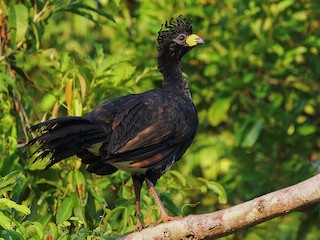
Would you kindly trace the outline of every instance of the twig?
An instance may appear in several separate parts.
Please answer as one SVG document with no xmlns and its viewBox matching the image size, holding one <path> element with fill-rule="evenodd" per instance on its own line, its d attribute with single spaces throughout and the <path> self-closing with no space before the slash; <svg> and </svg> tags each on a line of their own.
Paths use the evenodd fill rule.
<svg viewBox="0 0 320 240">
<path fill-rule="evenodd" d="M 149 227 L 139 232 L 135 232 L 122 237 L 123 240 L 130 240 L 137 239 L 141 240 L 154 239 L 203 239 L 208 237 L 212 237 L 216 238 L 228 235 L 268 220 L 311 205 L 320 202 L 320 174 L 317 175 L 297 184 L 262 196 L 226 209 L 210 213 L 197 215 L 192 215 L 170 222 L 161 224 L 155 227 Z"/>
<path fill-rule="evenodd" d="M 29 140 L 26 126 L 26 124 L 28 128 L 30 128 L 30 124 L 26 113 L 21 103 L 18 95 L 14 89 L 12 89 L 12 94 L 15 105 L 16 111 L 18 112 L 22 127 L 23 133 L 24 133 L 25 141 L 26 143 Z M 10 63 L 8 61 L 7 65 L 7 69 L 10 77 L 14 82 L 16 82 L 16 78 L 14 72 L 12 71 Z M 24 144 L 18 144 L 17 147 L 22 147 L 26 144 L 22 143 Z M 34 135 L 33 136 L 34 138 Z"/>
<path fill-rule="evenodd" d="M 23 39 L 17 44 L 16 49 L 9 51 L 7 54 L 0 56 L 0 61 L 1 61 L 7 58 L 16 52 L 17 52 L 17 51 L 26 41 L 26 39 Z"/>
<path fill-rule="evenodd" d="M 37 23 L 42 15 L 43 15 L 48 8 L 50 3 L 50 1 L 46 1 L 45 5 L 43 7 L 40 11 L 40 12 L 37 13 L 37 5 L 35 1 L 34 5 L 36 6 L 34 6 L 35 12 L 33 20 L 34 23 Z"/>
</svg>

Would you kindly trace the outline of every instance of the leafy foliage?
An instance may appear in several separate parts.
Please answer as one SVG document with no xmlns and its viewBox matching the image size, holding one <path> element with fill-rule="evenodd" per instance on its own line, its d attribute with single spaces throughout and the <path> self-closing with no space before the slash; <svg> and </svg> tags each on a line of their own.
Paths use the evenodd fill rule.
<svg viewBox="0 0 320 240">
<path fill-rule="evenodd" d="M 5 239 L 58 239 L 84 237 L 89 239 L 114 238 L 135 228 L 134 206 L 134 193 L 129 175 L 119 171 L 107 178 L 89 175 L 76 157 L 60 163 L 45 172 L 41 171 L 46 162 L 32 164 L 32 160 L 26 161 L 32 151 L 21 148 L 28 139 L 27 129 L 30 125 L 47 119 L 65 115 L 82 115 L 104 100 L 132 93 L 138 93 L 161 85 L 162 78 L 156 67 L 156 37 L 161 23 L 180 14 L 192 18 L 195 31 L 205 39 L 206 45 L 191 52 L 183 59 L 184 71 L 188 79 L 199 114 L 200 127 L 195 141 L 182 160 L 160 179 L 157 187 L 166 206 L 173 215 L 181 215 L 207 212 L 244 201 L 302 180 L 314 174 L 319 160 L 320 149 L 319 128 L 320 30 L 320 6 L 317 0 L 249 1 L 224 0 L 179 1 L 174 3 L 167 1 L 69 1 L 65 0 L 11 1 L 0 2 L 0 117 L 0 236 Z M 308 213 L 297 213 L 265 223 L 225 239 L 314 239 L 318 234 L 319 210 Z M 146 224 L 155 220 L 159 214 L 146 189 L 142 191 L 142 206 Z"/>
</svg>

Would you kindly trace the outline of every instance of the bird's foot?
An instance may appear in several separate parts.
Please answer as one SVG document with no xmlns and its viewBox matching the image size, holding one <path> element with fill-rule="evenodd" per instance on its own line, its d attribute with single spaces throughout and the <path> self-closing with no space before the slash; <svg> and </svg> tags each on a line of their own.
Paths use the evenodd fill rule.
<svg viewBox="0 0 320 240">
<path fill-rule="evenodd" d="M 144 227 L 145 226 L 143 217 L 141 213 L 142 212 L 138 213 L 136 211 L 135 215 L 137 219 L 137 223 L 135 229 L 135 231 L 141 231 Z"/>
<path fill-rule="evenodd" d="M 136 232 L 140 232 L 143 228 L 142 224 L 141 224 L 139 220 L 137 223 L 134 231 Z"/>
<path fill-rule="evenodd" d="M 150 224 L 149 226 L 154 227 L 160 224 L 161 223 L 163 223 L 171 221 L 177 220 L 182 218 L 182 216 L 176 216 L 172 217 L 172 216 L 167 215 L 162 217 L 157 221 L 155 222 Z"/>
</svg>

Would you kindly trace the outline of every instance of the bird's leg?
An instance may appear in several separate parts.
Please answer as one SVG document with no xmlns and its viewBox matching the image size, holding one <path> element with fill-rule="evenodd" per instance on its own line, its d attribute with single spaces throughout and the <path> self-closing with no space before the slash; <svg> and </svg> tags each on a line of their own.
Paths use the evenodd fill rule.
<svg viewBox="0 0 320 240">
<path fill-rule="evenodd" d="M 136 200 L 135 207 L 135 215 L 137 219 L 137 223 L 136 226 L 135 231 L 141 231 L 143 228 L 144 224 L 143 217 L 141 212 L 140 203 L 140 195 L 142 186 L 144 179 L 144 178 L 136 176 L 132 176 L 134 188 Z"/>
<path fill-rule="evenodd" d="M 174 217 L 170 216 L 169 215 L 162 202 L 159 196 L 156 191 L 154 184 L 147 178 L 146 177 L 146 182 L 149 190 L 151 194 L 154 199 L 156 204 L 158 207 L 160 211 L 160 219 L 152 225 L 156 226 L 157 225 L 163 222 L 166 222 L 174 220 L 181 218 L 181 216 Z"/>
</svg>

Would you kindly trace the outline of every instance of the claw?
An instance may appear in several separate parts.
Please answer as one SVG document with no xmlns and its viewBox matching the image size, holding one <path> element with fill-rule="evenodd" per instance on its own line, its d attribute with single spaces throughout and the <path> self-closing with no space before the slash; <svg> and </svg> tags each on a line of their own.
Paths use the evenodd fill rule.
<svg viewBox="0 0 320 240">
<path fill-rule="evenodd" d="M 141 212 L 139 213 L 136 212 L 135 214 L 137 221 L 136 228 L 135 226 L 135 231 L 141 231 L 144 227 L 145 226 L 142 214 Z"/>
<path fill-rule="evenodd" d="M 140 232 L 143 228 L 143 227 L 139 220 L 138 220 L 134 231 L 136 232 L 139 231 Z"/>
</svg>

